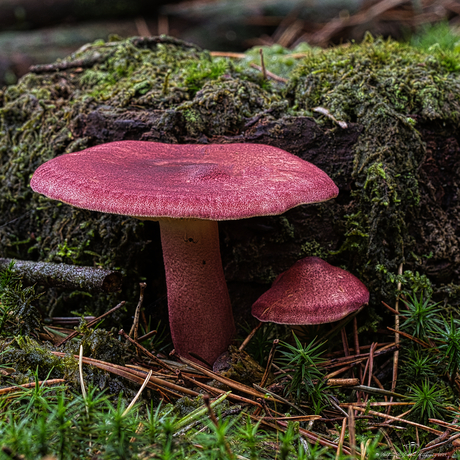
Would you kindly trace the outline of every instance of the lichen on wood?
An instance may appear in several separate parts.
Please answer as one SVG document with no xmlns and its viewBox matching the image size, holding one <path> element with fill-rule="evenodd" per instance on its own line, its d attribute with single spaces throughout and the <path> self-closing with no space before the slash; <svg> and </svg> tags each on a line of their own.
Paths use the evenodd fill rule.
<svg viewBox="0 0 460 460">
<path fill-rule="evenodd" d="M 22 282 L 26 285 L 32 285 L 36 284 L 47 287 L 58 287 L 62 289 L 66 289 L 83 290 L 101 292 L 118 292 L 121 288 L 122 277 L 120 273 L 101 268 L 85 267 L 66 264 L 59 264 L 42 262 L 24 261 L 0 258 L 0 270 L 9 266 L 13 262 L 11 270 L 13 274 L 21 278 Z"/>
</svg>

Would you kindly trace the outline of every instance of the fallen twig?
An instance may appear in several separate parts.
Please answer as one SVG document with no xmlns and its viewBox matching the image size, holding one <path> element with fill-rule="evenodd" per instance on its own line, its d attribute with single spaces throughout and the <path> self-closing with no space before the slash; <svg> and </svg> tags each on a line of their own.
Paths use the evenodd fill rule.
<svg viewBox="0 0 460 460">
<path fill-rule="evenodd" d="M 270 374 L 271 368 L 275 354 L 277 345 L 279 344 L 279 339 L 275 339 L 273 342 L 268 358 L 266 366 L 265 371 L 262 378 L 260 383 L 260 387 L 264 387 L 267 381 Z"/>
<path fill-rule="evenodd" d="M 141 309 L 144 297 L 144 291 L 146 287 L 147 286 L 145 282 L 141 282 L 140 284 L 139 282 L 140 290 L 139 300 L 136 308 L 134 317 L 133 324 L 129 333 L 129 336 L 135 340 L 136 342 L 138 339 L 138 330 L 140 314 L 140 309 Z"/>
<path fill-rule="evenodd" d="M 229 387 L 242 392 L 250 395 L 256 398 L 264 398 L 264 393 L 266 390 L 259 391 L 255 389 L 243 384 L 222 376 L 186 358 L 180 357 L 181 361 L 197 370 L 206 375 L 229 386 Z M 268 398 L 272 401 L 276 401 L 274 398 Z"/>
<path fill-rule="evenodd" d="M 346 429 L 347 422 L 347 418 L 345 417 L 344 417 L 342 422 L 342 426 L 340 436 L 336 453 L 336 460 L 339 460 L 340 457 L 342 452 L 342 447 L 344 442 Z"/>
<path fill-rule="evenodd" d="M 174 368 L 173 370 L 169 365 L 165 363 L 150 352 L 137 342 L 126 334 L 126 333 L 122 328 L 119 332 L 119 335 L 121 335 L 126 339 L 133 344 L 148 357 L 154 361 L 155 363 L 168 370 L 172 372 L 174 372 Z"/>
<path fill-rule="evenodd" d="M 0 268 L 6 268 L 14 261 L 12 268 L 12 272 L 21 277 L 24 284 L 31 285 L 36 284 L 47 287 L 56 287 L 64 289 L 110 292 L 116 292 L 121 289 L 122 279 L 121 273 L 105 269 L 84 266 L 80 266 L 58 263 L 27 261 L 12 259 L 0 258 Z"/>
<path fill-rule="evenodd" d="M 259 322 L 257 326 L 253 329 L 242 343 L 239 348 L 239 351 L 243 351 L 246 346 L 256 333 L 262 325 L 264 323 L 260 322 Z"/>
<path fill-rule="evenodd" d="M 93 358 L 83 357 L 82 360 L 84 364 L 88 364 L 118 375 L 141 385 L 145 379 L 146 372 L 138 371 L 135 369 L 111 363 L 109 363 L 99 360 Z M 176 397 L 182 397 L 182 395 L 177 393 L 178 392 L 196 397 L 200 393 L 159 378 L 152 375 L 147 385 L 150 388 L 157 390 L 160 388 L 169 392 Z M 51 352 L 55 355 L 61 357 L 65 357 L 67 354 L 60 352 Z M 74 358 L 78 359 L 77 354 Z"/>
<path fill-rule="evenodd" d="M 442 432 L 433 428 L 407 420 L 397 417 L 392 416 L 382 413 L 353 405 L 354 406 L 350 406 L 350 407 L 361 412 L 366 412 L 366 414 L 374 415 L 378 417 L 384 418 L 388 420 L 406 423 L 407 424 L 418 427 L 424 430 L 438 435 L 443 433 Z"/>
<path fill-rule="evenodd" d="M 26 384 L 13 386 L 0 389 L 0 395 L 3 395 L 17 391 L 23 390 L 24 389 L 35 388 L 36 386 L 36 382 L 32 382 Z M 65 383 L 65 379 L 50 379 L 52 380 L 48 380 L 40 381 L 39 380 L 38 385 L 43 386 L 52 386 L 59 385 L 63 383 Z"/>
<path fill-rule="evenodd" d="M 283 83 L 287 83 L 289 80 L 279 76 L 265 69 L 265 73 L 266 77 L 269 77 L 274 80 Z M 254 63 L 251 63 L 250 66 L 262 72 L 263 72 L 263 68 L 260 66 Z"/>
<path fill-rule="evenodd" d="M 366 386 L 364 385 L 358 385 L 350 388 L 361 391 L 372 394 L 374 394 L 392 396 L 400 398 L 405 399 L 408 397 L 406 396 L 401 394 L 386 390 L 378 388 Z"/>
</svg>

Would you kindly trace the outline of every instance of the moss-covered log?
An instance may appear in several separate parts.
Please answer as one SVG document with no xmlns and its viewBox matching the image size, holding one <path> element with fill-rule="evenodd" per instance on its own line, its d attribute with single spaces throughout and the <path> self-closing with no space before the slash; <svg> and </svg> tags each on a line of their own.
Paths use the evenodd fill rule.
<svg viewBox="0 0 460 460">
<path fill-rule="evenodd" d="M 278 274 L 301 257 L 314 254 L 353 272 L 369 286 L 375 306 L 382 297 L 389 301 L 394 292 L 396 270 L 402 262 L 406 271 L 402 280 L 406 286 L 427 287 L 426 274 L 434 281 L 435 292 L 457 303 L 460 269 L 459 197 L 460 151 L 459 143 L 460 85 L 458 56 L 443 53 L 425 54 L 405 45 L 368 38 L 363 44 L 323 51 L 312 49 L 294 71 L 286 73 L 288 85 L 267 81 L 245 61 L 236 64 L 224 59 L 215 59 L 195 46 L 167 37 L 89 45 L 48 71 L 25 76 L 19 83 L 0 93 L 1 212 L 0 249 L 5 257 L 117 267 L 135 282 L 146 276 L 150 292 L 161 298 L 164 293 L 163 272 L 158 230 L 154 223 L 78 210 L 33 194 L 28 186 L 30 175 L 46 159 L 108 141 L 134 139 L 175 143 L 260 142 L 283 148 L 321 167 L 335 180 L 341 191 L 336 201 L 293 209 L 282 216 L 256 218 L 220 224 L 221 246 L 226 275 L 235 306 L 245 310 Z M 329 111 L 337 119 L 348 123 L 345 129 L 313 109 L 319 106 Z M 286 59 L 286 68 L 293 63 Z"/>
</svg>

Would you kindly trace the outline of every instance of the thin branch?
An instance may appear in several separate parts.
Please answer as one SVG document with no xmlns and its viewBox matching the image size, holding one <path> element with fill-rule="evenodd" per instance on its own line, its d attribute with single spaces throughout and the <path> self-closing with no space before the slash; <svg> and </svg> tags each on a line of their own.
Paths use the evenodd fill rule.
<svg viewBox="0 0 460 460">
<path fill-rule="evenodd" d="M 336 460 L 339 460 L 340 457 L 342 452 L 342 447 L 344 442 L 346 429 L 347 422 L 347 418 L 345 417 L 344 417 L 342 422 L 342 426 L 340 436 L 336 454 Z"/>
<path fill-rule="evenodd" d="M 398 281 L 397 288 L 398 293 L 395 304 L 395 308 L 396 312 L 395 317 L 395 342 L 397 346 L 399 346 L 400 340 L 400 336 L 399 329 L 400 325 L 399 316 L 399 302 L 401 290 L 401 281 Z M 399 348 L 394 352 L 393 367 L 393 372 L 391 390 L 394 391 L 396 387 L 397 383 L 398 368 L 399 362 Z M 400 263 L 398 270 L 398 274 L 401 278 L 403 270 L 403 263 Z M 389 414 L 391 410 L 391 406 L 389 406 L 387 410 L 387 414 Z"/>
<path fill-rule="evenodd" d="M 243 351 L 244 349 L 250 341 L 254 336 L 258 330 L 259 330 L 263 323 L 261 322 L 259 322 L 257 326 L 253 329 L 242 343 L 239 348 L 239 351 Z"/>
<path fill-rule="evenodd" d="M 442 434 L 442 432 L 433 428 L 407 420 L 397 417 L 392 416 L 382 413 L 375 411 L 369 410 L 366 408 L 355 406 L 349 406 L 356 410 L 362 412 L 366 412 L 366 414 L 374 415 L 388 420 L 406 423 L 407 424 L 418 427 L 426 431 L 433 433 L 437 435 Z"/>
<path fill-rule="evenodd" d="M 4 395 L 13 392 L 36 387 L 36 383 L 35 382 L 31 382 L 26 384 L 8 387 L 0 389 L 0 395 Z M 50 380 L 40 381 L 37 383 L 41 386 L 52 386 L 59 385 L 65 383 L 65 379 L 52 379 Z"/>
<path fill-rule="evenodd" d="M 143 302 L 144 296 L 144 292 L 147 285 L 145 282 L 141 282 L 140 284 L 139 282 L 140 289 L 139 300 L 136 308 L 134 317 L 133 324 L 129 333 L 130 337 L 137 341 L 138 337 L 138 328 L 139 324 L 140 312 Z"/>
<path fill-rule="evenodd" d="M 155 363 L 164 368 L 174 373 L 174 369 L 173 369 L 167 364 L 160 359 L 158 358 L 136 341 L 127 335 L 125 331 L 121 329 L 118 334 L 122 336 L 134 345 L 148 357 L 154 361 Z"/>
<path fill-rule="evenodd" d="M 287 83 L 289 80 L 279 76 L 265 69 L 265 76 L 270 78 L 276 81 L 283 83 Z M 264 68 L 252 62 L 250 65 L 252 67 L 262 72 L 263 72 Z"/>
<path fill-rule="evenodd" d="M 279 344 L 279 339 L 274 339 L 276 340 L 273 340 L 272 346 L 269 354 L 265 370 L 259 386 L 264 387 L 268 379 L 275 354 L 277 345 Z"/>
</svg>

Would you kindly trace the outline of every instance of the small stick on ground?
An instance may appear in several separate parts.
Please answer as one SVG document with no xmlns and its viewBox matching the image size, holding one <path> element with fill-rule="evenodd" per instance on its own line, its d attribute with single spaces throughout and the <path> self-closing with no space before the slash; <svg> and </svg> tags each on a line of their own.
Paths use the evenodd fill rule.
<svg viewBox="0 0 460 460">
<path fill-rule="evenodd" d="M 244 349 L 260 328 L 262 326 L 262 322 L 259 322 L 257 326 L 253 329 L 242 343 L 239 348 L 239 351 L 243 351 Z"/>
<path fill-rule="evenodd" d="M 380 302 L 390 311 L 395 315 L 397 316 L 401 314 L 396 310 L 391 307 L 386 303 L 384 301 Z"/>
<path fill-rule="evenodd" d="M 152 337 L 156 334 L 157 334 L 157 330 L 153 330 L 142 336 L 137 339 L 137 342 L 141 342 L 148 339 Z"/>
<path fill-rule="evenodd" d="M 29 72 L 38 73 L 45 73 L 54 72 L 72 69 L 81 67 L 84 68 L 91 67 L 107 58 L 109 54 L 94 54 L 96 55 L 83 59 L 79 59 L 72 61 L 68 61 L 60 62 L 52 64 L 46 64 L 34 65 L 29 68 Z"/>
<path fill-rule="evenodd" d="M 0 395 L 4 395 L 10 393 L 30 388 L 35 388 L 37 384 L 33 382 L 25 384 L 16 386 L 14 386 L 0 389 Z M 38 384 L 41 386 L 50 386 L 59 385 L 65 383 L 65 379 L 50 379 L 52 380 L 39 381 Z"/>
<path fill-rule="evenodd" d="M 371 386 L 372 379 L 373 375 L 374 353 L 374 352 L 378 344 L 377 342 L 374 342 L 371 347 L 369 357 L 369 369 L 367 386 Z M 365 398 L 366 402 L 368 398 L 368 393 Z"/>
<path fill-rule="evenodd" d="M 272 347 L 270 351 L 265 370 L 259 386 L 264 387 L 268 379 L 275 354 L 277 345 L 278 345 L 279 341 L 279 339 L 275 339 L 273 342 Z"/>
<path fill-rule="evenodd" d="M 360 354 L 359 334 L 358 331 L 357 317 L 355 316 L 353 319 L 353 331 L 354 339 L 355 351 L 354 349 L 355 354 Z M 364 383 L 363 380 L 362 368 L 359 365 L 359 376 L 360 382 Z M 357 395 L 358 402 L 360 399 L 360 395 Z"/>
<path fill-rule="evenodd" d="M 374 352 L 377 347 L 377 342 L 374 342 L 369 352 L 369 375 L 367 381 L 367 386 L 370 387 L 371 385 L 372 377 L 372 373 L 374 370 Z"/>
<path fill-rule="evenodd" d="M 289 81 L 288 80 L 273 73 L 265 69 L 265 75 L 270 78 L 281 83 L 286 83 Z M 250 62 L 250 66 L 262 72 L 264 68 L 252 62 L 251 64 Z"/>
<path fill-rule="evenodd" d="M 263 80 L 265 80 L 267 79 L 267 75 L 264 60 L 263 49 L 261 48 L 259 49 L 262 74 Z"/>
<path fill-rule="evenodd" d="M 353 459 L 356 455 L 356 446 L 355 425 L 355 415 L 354 413 L 353 406 L 349 406 L 348 411 L 348 421 L 349 439 L 349 443 L 351 452 L 351 456 Z"/>
<path fill-rule="evenodd" d="M 401 282 L 398 282 L 397 286 L 397 290 L 399 293 L 396 299 L 395 306 L 396 313 L 395 316 L 395 342 L 397 346 L 399 346 L 400 340 L 399 328 L 400 324 L 399 317 L 399 303 L 401 287 Z M 399 348 L 394 352 L 393 367 L 393 371 L 391 391 L 395 391 L 396 386 L 397 382 L 398 369 L 399 359 Z M 401 276 L 403 271 L 403 264 L 401 263 L 398 269 L 398 275 Z M 391 406 L 389 406 L 387 410 L 387 414 L 390 414 L 391 410 Z"/>
<path fill-rule="evenodd" d="M 208 410 L 208 413 L 210 418 L 212 422 L 215 426 L 217 429 L 219 426 L 218 421 L 210 404 L 210 399 L 208 394 L 204 394 L 203 396 L 203 400 Z"/>
<path fill-rule="evenodd" d="M 140 288 L 140 292 L 139 299 L 135 312 L 133 323 L 133 324 L 129 333 L 130 337 L 137 341 L 138 337 L 138 328 L 139 324 L 140 312 L 143 302 L 144 296 L 144 291 L 147 285 L 145 282 L 140 282 L 142 283 L 139 283 Z"/>
<path fill-rule="evenodd" d="M 441 435 L 441 437 L 434 440 L 427 444 L 427 446 L 430 446 L 432 442 L 436 441 L 440 441 L 444 440 L 448 435 L 449 437 L 449 430 L 460 431 L 460 427 L 456 424 L 454 419 L 454 423 L 450 423 L 437 419 L 431 418 L 430 417 L 428 422 L 433 423 L 449 429 Z"/>
<path fill-rule="evenodd" d="M 402 335 L 402 336 L 407 338 L 410 340 L 411 340 L 425 348 L 433 348 L 432 345 L 429 344 L 415 337 L 414 337 L 407 333 L 402 331 L 397 331 L 394 329 L 390 327 L 387 327 L 387 329 L 393 332 L 398 333 L 398 335 Z"/>
<path fill-rule="evenodd" d="M 336 460 L 339 460 L 340 457 L 342 452 L 342 448 L 345 437 L 346 427 L 347 423 L 347 419 L 345 416 L 343 419 L 342 425 L 341 432 L 337 449 L 336 458 Z"/>
<path fill-rule="evenodd" d="M 346 366 L 344 367 L 339 369 L 333 372 L 326 375 L 325 378 L 326 379 L 333 378 L 351 369 L 353 367 L 351 366 Z"/>
<path fill-rule="evenodd" d="M 86 326 L 91 327 L 97 324 L 103 319 L 107 316 L 111 314 L 123 306 L 123 305 L 127 302 L 123 301 L 117 305 L 113 308 L 102 315 L 89 322 Z M 73 338 L 79 335 L 81 331 L 74 331 L 74 332 L 70 334 L 59 343 L 56 346 L 58 347 L 62 345 Z"/>
<path fill-rule="evenodd" d="M 375 407 L 390 406 L 388 405 L 395 406 L 412 406 L 416 403 L 412 402 L 362 402 L 360 403 L 340 403 L 340 407 L 347 407 L 351 406 L 364 407 Z"/>
<path fill-rule="evenodd" d="M 243 53 L 230 52 L 212 51 L 210 53 L 211 56 L 216 57 L 225 57 L 237 59 L 244 59 L 247 55 Z"/>
<path fill-rule="evenodd" d="M 419 454 L 424 454 L 432 450 L 438 449 L 443 446 L 450 443 L 456 439 L 460 438 L 460 433 L 457 433 L 449 438 L 435 444 L 429 445 L 428 445 L 424 448 L 422 448 L 419 452 Z"/>
<path fill-rule="evenodd" d="M 395 448 L 387 432 L 386 433 L 386 429 L 380 428 L 379 427 L 379 431 L 384 437 L 387 442 L 388 446 L 393 454 L 395 456 L 392 458 L 397 458 L 399 457 L 398 453 Z"/>
<path fill-rule="evenodd" d="M 333 386 L 346 387 L 359 385 L 359 379 L 357 378 L 337 379 L 331 378 L 333 379 L 326 379 L 325 382 L 327 386 Z"/>
<path fill-rule="evenodd" d="M 366 408 L 355 406 L 349 406 L 356 410 L 362 412 L 366 412 L 366 414 L 373 415 L 393 421 L 402 422 L 414 426 L 416 426 L 424 430 L 438 435 L 442 434 L 442 432 L 433 428 L 419 424 L 418 423 L 403 419 L 399 417 L 396 417 L 375 411 L 369 410 Z"/>
<path fill-rule="evenodd" d="M 314 444 L 318 443 L 323 446 L 337 449 L 338 445 L 332 441 L 326 438 L 321 435 L 316 434 L 300 427 L 299 428 L 299 434 L 304 436 Z M 288 428 L 288 424 L 283 421 L 277 421 L 276 423 L 286 429 Z M 343 446 L 342 449 L 343 453 L 350 456 L 351 451 L 347 447 Z M 269 426 L 273 424 L 266 423 Z M 264 423 L 264 421 L 261 422 Z"/>
<path fill-rule="evenodd" d="M 182 374 L 183 379 L 188 381 L 208 392 L 216 394 L 218 397 L 225 393 L 223 390 L 218 389 L 199 381 L 192 377 Z M 236 401 L 239 403 L 242 403 L 256 406 L 262 410 L 262 405 L 259 403 L 250 399 L 237 395 L 233 393 L 228 394 L 228 399 Z"/>
<path fill-rule="evenodd" d="M 165 363 L 150 352 L 141 345 L 136 341 L 130 337 L 126 333 L 123 329 L 121 329 L 118 334 L 121 335 L 130 342 L 134 345 L 148 357 L 153 360 L 157 364 L 173 373 L 176 372 L 169 365 Z"/>
<path fill-rule="evenodd" d="M 203 400 L 208 410 L 208 413 L 211 420 L 214 425 L 217 429 L 219 428 L 219 424 L 214 412 L 211 406 L 210 401 L 209 395 L 205 394 L 203 396 Z M 230 447 L 228 443 L 225 439 L 223 440 L 225 447 L 225 449 L 230 459 L 234 459 L 234 455 L 230 448 Z"/>
<path fill-rule="evenodd" d="M 372 373 L 372 378 L 377 385 L 381 390 L 384 390 L 384 388 L 382 384 L 378 378 L 373 374 Z M 385 394 L 384 397 L 385 402 L 388 402 L 388 398 Z"/>
<path fill-rule="evenodd" d="M 353 389 L 362 391 L 367 393 L 380 395 L 384 395 L 396 397 L 401 398 L 406 400 L 407 396 L 393 392 L 383 389 L 373 387 L 369 387 L 364 385 L 358 385 L 354 387 L 351 388 Z"/>
<path fill-rule="evenodd" d="M 350 356 L 350 352 L 346 332 L 345 325 L 341 330 L 341 334 L 344 352 L 345 357 L 346 357 Z"/>
</svg>

